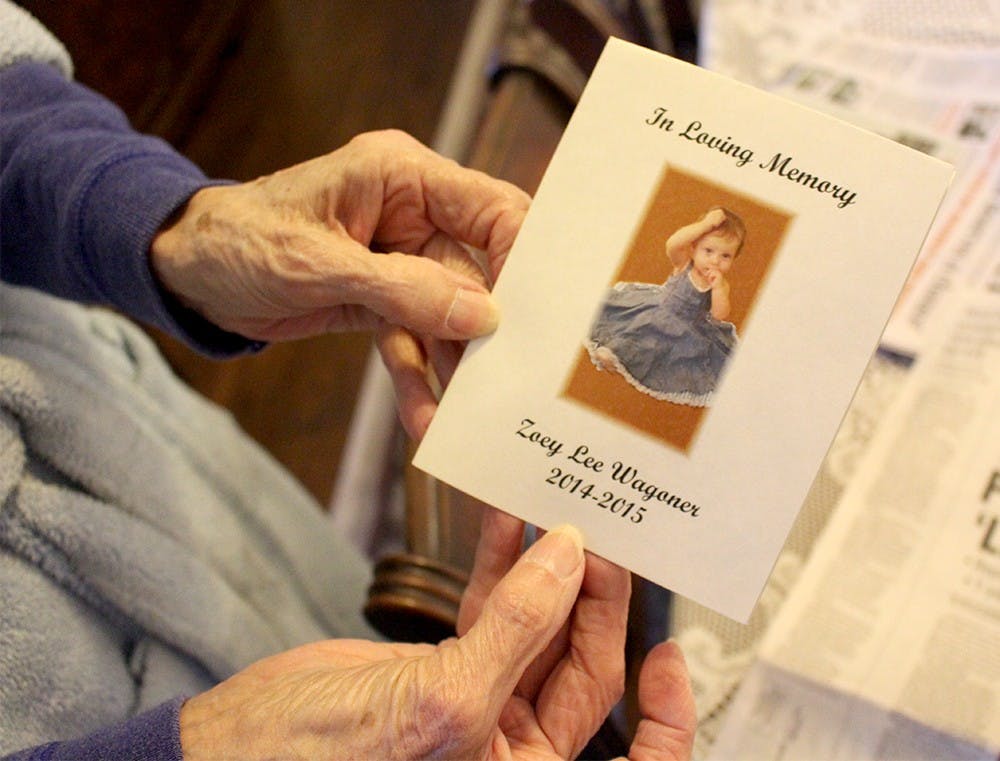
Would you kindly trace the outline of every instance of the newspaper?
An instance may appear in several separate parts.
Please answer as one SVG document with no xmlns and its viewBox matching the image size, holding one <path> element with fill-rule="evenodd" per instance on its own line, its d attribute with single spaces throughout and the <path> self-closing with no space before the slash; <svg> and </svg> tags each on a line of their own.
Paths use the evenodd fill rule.
<svg viewBox="0 0 1000 761">
<path fill-rule="evenodd" d="M 866 381 L 839 434 L 823 468 L 840 473 L 836 498 L 853 479 L 857 464 L 865 465 L 871 435 L 890 418 L 875 409 L 880 398 L 889 406 L 915 357 L 919 366 L 947 317 L 984 293 L 1000 294 L 1000 173 L 998 169 L 1000 113 L 1000 0 L 979 0 L 915 3 L 904 0 L 704 0 L 700 26 L 702 65 L 782 95 L 947 161 L 956 167 L 956 177 L 879 343 L 883 350 L 870 372 L 880 397 L 861 392 L 871 387 Z M 689 664 L 705 691 L 700 700 L 700 758 L 726 722 L 729 745 L 716 746 L 715 758 L 892 758 L 907 759 L 997 758 L 982 744 L 887 708 L 822 680 L 816 681 L 762 659 L 745 680 L 744 694 L 770 690 L 772 702 L 760 697 L 755 720 L 744 715 L 751 701 L 741 696 L 740 709 L 729 716 L 730 697 L 759 650 L 764 633 L 781 613 L 790 583 L 783 569 L 810 567 L 808 563 L 778 565 L 768 586 L 771 614 L 743 633 L 724 628 L 683 602 L 678 607 L 679 631 L 696 633 L 688 641 L 711 644 L 689 652 Z M 935 689 L 952 700 L 968 695 L 974 703 L 979 697 L 964 687 L 964 670 L 949 668 Z M 808 523 L 781 557 L 793 561 L 808 553 L 820 531 Z M 825 651 L 799 644 L 799 656 L 819 659 Z M 846 648 L 857 631 L 847 625 L 840 630 Z M 915 444 L 928 436 L 918 427 L 909 428 Z M 972 655 L 958 647 L 953 652 L 989 663 L 988 655 Z M 893 383 L 875 382 L 891 366 Z M 799 636 L 814 637 L 815 628 L 803 627 Z M 991 652 L 1000 649 L 1000 640 L 993 631 Z M 854 406 L 860 407 L 858 421 L 852 426 Z M 732 745 L 733 737 L 742 737 L 743 746 Z M 895 568 L 882 569 L 892 579 Z M 864 447 L 850 444 L 858 436 Z M 883 538 L 888 549 L 898 546 Z M 758 722 L 750 732 L 746 722 Z"/>
<path fill-rule="evenodd" d="M 744 681 L 710 756 L 717 759 L 995 759 L 1000 749 L 1000 393 L 1000 294 L 982 290 L 956 301 L 956 316 L 935 332 L 934 344 L 914 366 L 897 401 L 892 405 L 799 580 L 762 643 L 758 662 Z"/>
<path fill-rule="evenodd" d="M 701 54 L 704 66 L 828 112 L 943 159 L 956 166 L 956 178 L 884 333 L 881 345 L 908 358 L 919 354 L 926 331 L 949 300 L 952 290 L 968 283 L 983 284 L 996 279 L 994 251 L 1000 250 L 1000 47 L 1000 0 L 973 0 L 917 4 L 896 0 L 715 0 L 705 5 Z"/>
</svg>

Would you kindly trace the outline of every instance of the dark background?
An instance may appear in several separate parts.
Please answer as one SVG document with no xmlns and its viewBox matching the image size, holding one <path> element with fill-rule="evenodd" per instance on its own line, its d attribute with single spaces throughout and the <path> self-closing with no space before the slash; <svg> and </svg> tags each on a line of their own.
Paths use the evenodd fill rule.
<svg viewBox="0 0 1000 761">
<path fill-rule="evenodd" d="M 474 0 L 376 0 L 197 0 L 136 2 L 123 0 L 21 1 L 64 42 L 74 60 L 76 78 L 119 103 L 139 130 L 163 136 L 212 176 L 248 180 L 335 149 L 359 132 L 390 127 L 403 129 L 427 143 L 431 143 Z M 285 464 L 324 505 L 329 498 L 370 345 L 368 335 L 342 334 L 272 346 L 260 355 L 221 363 L 204 359 L 164 336 L 155 336 L 179 375 L 204 394 L 231 409 L 242 426 Z"/>
</svg>

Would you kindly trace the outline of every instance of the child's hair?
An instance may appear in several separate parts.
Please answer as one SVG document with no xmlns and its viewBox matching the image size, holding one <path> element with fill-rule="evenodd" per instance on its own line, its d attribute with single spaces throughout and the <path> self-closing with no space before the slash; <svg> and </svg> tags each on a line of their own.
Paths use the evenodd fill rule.
<svg viewBox="0 0 1000 761">
<path fill-rule="evenodd" d="M 716 206 L 709 210 L 719 209 L 723 211 L 725 218 L 723 222 L 711 232 L 715 234 L 719 234 L 726 237 L 735 238 L 738 242 L 737 248 L 735 254 L 738 256 L 742 249 L 745 240 L 746 232 L 745 224 L 739 216 L 730 210 L 720 206 Z"/>
</svg>

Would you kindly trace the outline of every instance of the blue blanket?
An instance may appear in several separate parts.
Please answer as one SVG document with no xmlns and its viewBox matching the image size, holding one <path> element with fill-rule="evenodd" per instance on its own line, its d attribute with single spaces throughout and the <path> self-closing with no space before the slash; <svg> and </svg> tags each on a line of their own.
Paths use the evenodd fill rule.
<svg viewBox="0 0 1000 761">
<path fill-rule="evenodd" d="M 304 642 L 327 637 L 377 637 L 360 615 L 369 573 L 367 561 L 332 531 L 330 523 L 302 487 L 242 432 L 227 413 L 194 393 L 173 375 L 145 334 L 131 323 L 104 310 L 84 308 L 30 290 L 0 285 L 0 752 L 49 740 L 76 736 L 151 707 L 175 695 L 200 691 L 261 657 Z"/>
</svg>

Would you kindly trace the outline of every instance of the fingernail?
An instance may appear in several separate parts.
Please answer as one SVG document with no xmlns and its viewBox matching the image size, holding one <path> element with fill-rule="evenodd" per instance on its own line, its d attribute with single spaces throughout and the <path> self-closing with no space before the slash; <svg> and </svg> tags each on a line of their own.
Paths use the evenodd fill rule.
<svg viewBox="0 0 1000 761">
<path fill-rule="evenodd" d="M 499 319 L 499 312 L 493 298 L 487 293 L 458 288 L 445 320 L 446 326 L 464 336 L 475 337 L 490 334 L 496 329 Z"/>
<path fill-rule="evenodd" d="M 559 579 L 569 578 L 583 560 L 583 538 L 579 530 L 570 525 L 562 525 L 548 532 L 540 539 L 531 546 L 526 554 L 526 558 L 550 570 Z"/>
</svg>

